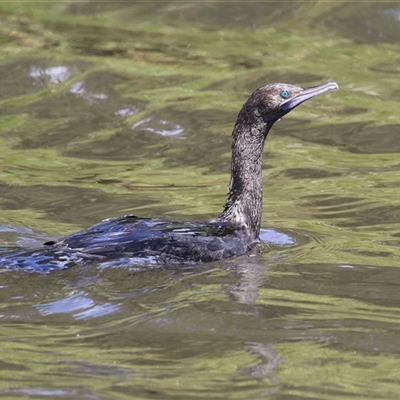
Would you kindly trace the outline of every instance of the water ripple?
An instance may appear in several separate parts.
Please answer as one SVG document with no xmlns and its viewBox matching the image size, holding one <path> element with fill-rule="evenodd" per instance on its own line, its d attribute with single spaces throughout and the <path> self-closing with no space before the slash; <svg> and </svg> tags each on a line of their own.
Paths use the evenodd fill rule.
<svg viewBox="0 0 400 400">
<path fill-rule="evenodd" d="M 76 320 L 83 319 L 94 318 L 117 312 L 120 308 L 120 303 L 111 303 L 105 302 L 102 304 L 98 304 L 93 300 L 83 291 L 78 292 L 73 292 L 66 297 L 51 302 L 34 305 L 35 308 L 43 315 L 50 315 L 64 313 L 73 315 Z"/>
<path fill-rule="evenodd" d="M 166 120 L 162 119 L 156 119 L 151 117 L 140 121 L 134 124 L 132 127 L 133 131 L 138 128 L 145 131 L 168 137 L 169 136 L 173 136 L 178 135 L 184 132 L 184 128 L 180 125 L 171 121 Z"/>
</svg>

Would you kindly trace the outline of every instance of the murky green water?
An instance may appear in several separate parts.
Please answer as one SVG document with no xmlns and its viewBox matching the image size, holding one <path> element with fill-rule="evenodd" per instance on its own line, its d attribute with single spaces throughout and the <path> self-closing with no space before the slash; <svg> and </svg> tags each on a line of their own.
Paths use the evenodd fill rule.
<svg viewBox="0 0 400 400">
<path fill-rule="evenodd" d="M 395 2 L 90 2 L 61 1 L 49 3 L 27 2 L 0 2 L 0 244 L 1 248 L 34 247 L 44 241 L 88 226 L 104 218 L 131 213 L 142 216 L 200 220 L 220 212 L 229 180 L 231 130 L 241 104 L 256 87 L 278 80 L 305 86 L 329 80 L 338 81 L 341 90 L 307 103 L 276 124 L 267 141 L 265 155 L 263 237 L 272 243 L 268 252 L 221 264 L 215 263 L 179 270 L 134 272 L 123 268 L 82 267 L 43 275 L 14 272 L 0 274 L 0 396 L 6 398 L 129 399 L 399 399 L 400 387 L 400 138 L 399 87 L 400 5 Z"/>
</svg>

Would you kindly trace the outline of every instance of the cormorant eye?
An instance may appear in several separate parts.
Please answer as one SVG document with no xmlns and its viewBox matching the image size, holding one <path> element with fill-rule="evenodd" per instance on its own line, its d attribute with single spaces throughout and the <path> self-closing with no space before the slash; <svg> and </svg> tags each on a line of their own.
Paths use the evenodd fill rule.
<svg viewBox="0 0 400 400">
<path fill-rule="evenodd" d="M 285 90 L 283 90 L 282 92 L 281 90 L 280 96 L 284 99 L 285 99 L 289 98 L 290 94 L 289 91 Z"/>
</svg>

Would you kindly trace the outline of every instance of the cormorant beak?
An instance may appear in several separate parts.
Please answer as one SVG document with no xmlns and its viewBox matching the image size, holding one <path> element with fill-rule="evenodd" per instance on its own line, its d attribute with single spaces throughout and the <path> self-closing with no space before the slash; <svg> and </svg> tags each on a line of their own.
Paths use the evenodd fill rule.
<svg viewBox="0 0 400 400">
<path fill-rule="evenodd" d="M 305 88 L 297 95 L 281 103 L 280 108 L 283 112 L 288 112 L 296 107 L 302 103 L 316 96 L 326 92 L 338 89 L 338 86 L 336 82 L 330 82 L 312 87 Z"/>
</svg>

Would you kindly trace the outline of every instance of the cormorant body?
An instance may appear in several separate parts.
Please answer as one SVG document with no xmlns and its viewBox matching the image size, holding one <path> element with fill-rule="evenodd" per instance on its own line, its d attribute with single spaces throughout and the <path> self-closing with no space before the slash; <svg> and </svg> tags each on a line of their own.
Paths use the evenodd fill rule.
<svg viewBox="0 0 400 400">
<path fill-rule="evenodd" d="M 112 262 L 123 265 L 131 264 L 158 266 L 176 264 L 201 263 L 237 257 L 249 252 L 259 240 L 262 209 L 262 156 L 265 139 L 274 123 L 303 102 L 323 93 L 336 89 L 338 85 L 332 81 L 325 84 L 307 88 L 281 83 L 271 84 L 256 90 L 244 104 L 238 115 L 233 132 L 231 177 L 228 197 L 221 214 L 210 220 L 203 222 L 176 222 L 160 219 L 139 218 L 135 216 L 127 216 L 105 220 L 91 227 L 54 242 L 44 243 L 44 248 L 0 254 L 0 267 L 38 271 L 48 271 L 54 269 L 61 269 L 91 261 Z"/>
</svg>

